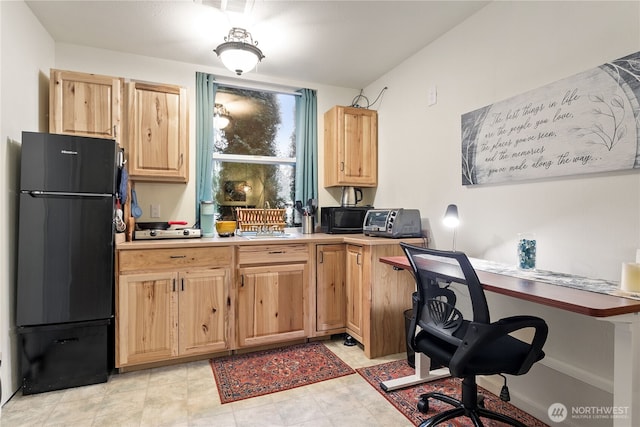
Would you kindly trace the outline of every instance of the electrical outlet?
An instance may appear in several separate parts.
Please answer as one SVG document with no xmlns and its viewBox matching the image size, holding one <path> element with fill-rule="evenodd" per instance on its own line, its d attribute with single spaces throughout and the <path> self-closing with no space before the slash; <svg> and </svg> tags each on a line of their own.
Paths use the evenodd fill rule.
<svg viewBox="0 0 640 427">
<path fill-rule="evenodd" d="M 158 204 L 151 204 L 150 215 L 151 218 L 160 218 L 160 205 Z"/>
</svg>

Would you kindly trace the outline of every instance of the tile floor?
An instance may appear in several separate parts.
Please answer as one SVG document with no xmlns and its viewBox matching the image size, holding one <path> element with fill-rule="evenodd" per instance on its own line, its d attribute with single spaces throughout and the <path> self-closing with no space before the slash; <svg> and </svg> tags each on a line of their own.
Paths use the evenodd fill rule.
<svg viewBox="0 0 640 427">
<path fill-rule="evenodd" d="M 106 383 L 27 396 L 23 396 L 19 392 L 3 406 L 0 415 L 0 426 L 5 427 L 32 426 L 99 427 L 124 426 L 197 426 L 234 427 L 264 426 L 331 427 L 381 426 L 408 427 L 413 425 L 357 373 L 299 388 L 221 405 L 211 369 L 207 360 L 178 365 L 114 375 Z M 345 347 L 340 340 L 324 341 L 328 347 L 354 369 L 406 357 L 399 354 L 373 360 L 367 359 L 360 347 Z"/>
</svg>

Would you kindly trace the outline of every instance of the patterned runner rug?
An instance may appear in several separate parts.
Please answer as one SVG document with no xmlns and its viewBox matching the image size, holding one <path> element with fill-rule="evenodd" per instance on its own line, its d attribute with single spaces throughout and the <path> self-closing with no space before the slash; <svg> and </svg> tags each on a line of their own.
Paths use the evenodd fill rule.
<svg viewBox="0 0 640 427">
<path fill-rule="evenodd" d="M 311 342 L 287 347 L 239 355 L 227 356 L 210 360 L 222 404 L 290 389 L 355 373 L 353 369 L 346 364 L 323 344 L 319 342 Z"/>
<path fill-rule="evenodd" d="M 416 425 L 435 414 L 452 408 L 452 406 L 442 402 L 434 400 L 429 400 L 429 414 L 423 414 L 417 410 L 417 403 L 421 394 L 433 391 L 437 391 L 459 399 L 461 390 L 461 380 L 456 378 L 447 378 L 389 392 L 384 391 L 379 387 L 380 382 L 414 374 L 413 370 L 404 359 L 373 366 L 356 369 L 359 374 L 412 422 Z M 480 393 L 485 396 L 485 406 L 491 410 L 507 414 L 519 420 L 526 425 L 531 427 L 546 426 L 545 424 L 534 417 L 508 403 L 501 400 L 496 396 L 481 387 L 478 387 Z M 441 425 L 461 427 L 473 426 L 472 420 L 465 417 L 460 417 Z M 503 423 L 483 418 L 484 427 L 504 426 Z"/>
</svg>

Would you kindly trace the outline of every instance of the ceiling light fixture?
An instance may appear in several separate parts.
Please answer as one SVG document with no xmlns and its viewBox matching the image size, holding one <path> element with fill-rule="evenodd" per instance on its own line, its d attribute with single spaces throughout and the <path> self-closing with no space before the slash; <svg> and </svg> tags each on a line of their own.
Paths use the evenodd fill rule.
<svg viewBox="0 0 640 427">
<path fill-rule="evenodd" d="M 216 103 L 214 107 L 214 113 L 213 118 L 214 122 L 214 127 L 218 129 L 224 129 L 229 124 L 231 117 L 226 108 L 221 104 Z"/>
<path fill-rule="evenodd" d="M 252 70 L 264 57 L 262 51 L 257 47 L 258 41 L 254 42 L 250 33 L 243 28 L 234 27 L 229 32 L 228 36 L 224 39 L 225 43 L 220 44 L 214 51 L 222 61 L 225 67 L 239 75 Z"/>
</svg>

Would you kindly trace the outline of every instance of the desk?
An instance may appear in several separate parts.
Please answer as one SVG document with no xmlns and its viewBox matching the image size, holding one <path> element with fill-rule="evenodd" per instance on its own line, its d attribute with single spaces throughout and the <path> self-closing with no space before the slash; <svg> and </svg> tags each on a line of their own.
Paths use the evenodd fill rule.
<svg viewBox="0 0 640 427">
<path fill-rule="evenodd" d="M 640 426 L 640 301 L 570 288 L 483 271 L 475 269 L 484 290 L 564 310 L 589 316 L 614 324 L 614 406 L 620 408 L 628 408 L 628 418 L 614 418 L 614 427 L 631 426 Z M 405 256 L 382 257 L 378 260 L 399 269 L 412 270 Z M 433 261 L 434 265 L 439 264 L 446 268 L 442 263 Z M 426 377 L 423 381 L 431 380 Z"/>
</svg>

